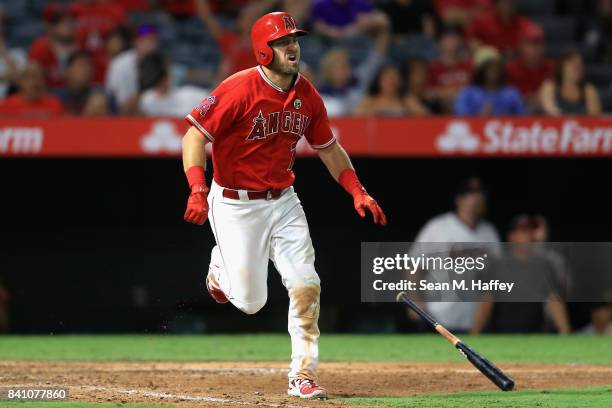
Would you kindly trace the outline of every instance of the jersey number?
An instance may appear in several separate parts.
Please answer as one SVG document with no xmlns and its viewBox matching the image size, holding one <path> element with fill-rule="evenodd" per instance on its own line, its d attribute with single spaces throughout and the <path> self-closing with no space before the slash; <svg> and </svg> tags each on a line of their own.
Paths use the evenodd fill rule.
<svg viewBox="0 0 612 408">
<path fill-rule="evenodd" d="M 298 143 L 298 141 L 295 141 L 291 144 L 290 149 L 290 162 L 287 170 L 290 171 L 291 171 L 295 161 L 296 152 L 296 148 Z"/>
</svg>

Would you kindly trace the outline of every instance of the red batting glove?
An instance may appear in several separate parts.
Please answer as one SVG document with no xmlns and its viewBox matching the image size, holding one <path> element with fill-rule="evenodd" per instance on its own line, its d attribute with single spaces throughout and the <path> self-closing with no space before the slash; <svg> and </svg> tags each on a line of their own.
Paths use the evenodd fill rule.
<svg viewBox="0 0 612 408">
<path fill-rule="evenodd" d="M 366 209 L 370 211 L 373 216 L 373 220 L 375 224 L 385 226 L 387 222 L 386 216 L 376 201 L 367 192 L 360 182 L 354 170 L 350 168 L 343 170 L 339 176 L 338 181 L 348 193 L 353 196 L 355 209 L 359 215 L 363 218 L 366 216 Z"/>
<path fill-rule="evenodd" d="M 207 196 L 209 189 L 206 184 L 204 168 L 200 166 L 193 166 L 187 170 L 186 174 L 191 190 L 191 191 L 187 204 L 187 208 L 184 215 L 184 220 L 197 225 L 203 225 L 208 217 L 208 209 Z"/>
</svg>

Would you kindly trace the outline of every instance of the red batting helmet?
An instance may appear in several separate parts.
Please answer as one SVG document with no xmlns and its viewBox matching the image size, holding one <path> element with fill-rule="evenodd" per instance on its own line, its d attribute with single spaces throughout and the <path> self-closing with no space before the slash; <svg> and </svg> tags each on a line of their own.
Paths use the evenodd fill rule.
<svg viewBox="0 0 612 408">
<path fill-rule="evenodd" d="M 267 65 L 271 63 L 273 59 L 273 51 L 269 44 L 270 42 L 290 34 L 305 35 L 306 31 L 298 29 L 294 20 L 288 13 L 282 12 L 273 12 L 260 17 L 254 24 L 251 30 L 251 43 L 257 62 L 262 65 Z"/>
</svg>

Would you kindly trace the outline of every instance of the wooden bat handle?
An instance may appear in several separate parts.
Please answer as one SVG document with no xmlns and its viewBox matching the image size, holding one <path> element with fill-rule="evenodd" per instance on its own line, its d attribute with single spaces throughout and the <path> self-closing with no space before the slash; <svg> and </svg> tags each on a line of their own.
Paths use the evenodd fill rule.
<svg viewBox="0 0 612 408">
<path fill-rule="evenodd" d="M 438 324 L 433 328 L 441 335 L 445 338 L 454 346 L 461 340 L 458 338 L 450 332 L 443 326 L 439 324 Z"/>
</svg>

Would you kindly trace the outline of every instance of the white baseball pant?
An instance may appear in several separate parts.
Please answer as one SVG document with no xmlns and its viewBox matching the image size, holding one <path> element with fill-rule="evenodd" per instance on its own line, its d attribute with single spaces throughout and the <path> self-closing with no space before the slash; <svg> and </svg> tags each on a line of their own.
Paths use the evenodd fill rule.
<svg viewBox="0 0 612 408">
<path fill-rule="evenodd" d="M 209 221 L 217 243 L 212 251 L 209 269 L 230 302 L 240 310 L 248 314 L 254 314 L 265 305 L 267 298 L 268 259 L 272 260 L 289 294 L 288 331 L 291 337 L 292 352 L 289 379 L 304 378 L 316 380 L 318 356 L 320 281 L 314 266 L 315 257 L 306 217 L 298 197 L 292 186 L 285 189 L 279 198 L 268 200 L 263 199 L 249 200 L 246 191 L 238 191 L 240 199 L 230 199 L 222 195 L 223 188 L 213 181 L 208 199 L 209 207 Z"/>
</svg>

